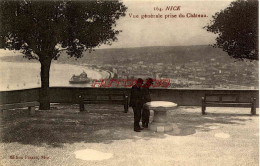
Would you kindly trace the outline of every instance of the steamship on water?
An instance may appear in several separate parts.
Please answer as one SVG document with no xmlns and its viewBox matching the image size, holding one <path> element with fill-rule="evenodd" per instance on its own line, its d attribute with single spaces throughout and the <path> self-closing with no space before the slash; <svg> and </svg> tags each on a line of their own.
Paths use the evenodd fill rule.
<svg viewBox="0 0 260 166">
<path fill-rule="evenodd" d="M 86 73 L 85 72 L 84 70 L 80 75 L 76 75 L 74 74 L 69 81 L 70 84 L 82 84 L 89 83 L 91 80 L 88 78 Z"/>
</svg>

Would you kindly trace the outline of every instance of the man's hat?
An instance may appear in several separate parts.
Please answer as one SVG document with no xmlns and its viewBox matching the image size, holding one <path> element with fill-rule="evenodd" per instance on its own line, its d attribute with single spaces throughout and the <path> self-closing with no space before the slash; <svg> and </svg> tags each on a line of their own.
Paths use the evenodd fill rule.
<svg viewBox="0 0 260 166">
<path fill-rule="evenodd" d="M 154 83 L 153 79 L 149 77 L 149 78 L 146 79 L 146 82 L 151 82 L 152 85 Z"/>
<path fill-rule="evenodd" d="M 139 78 L 138 78 L 136 82 L 139 83 L 143 83 L 143 79 Z"/>
</svg>

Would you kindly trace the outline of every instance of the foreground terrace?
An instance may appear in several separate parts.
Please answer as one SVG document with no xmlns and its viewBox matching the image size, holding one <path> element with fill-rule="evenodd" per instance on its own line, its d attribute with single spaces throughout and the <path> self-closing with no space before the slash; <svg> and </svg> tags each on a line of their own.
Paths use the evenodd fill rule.
<svg viewBox="0 0 260 166">
<path fill-rule="evenodd" d="M 71 166 L 86 165 L 134 165 L 141 166 L 162 165 L 166 166 L 179 165 L 199 166 L 218 165 L 251 165 L 249 166 L 258 165 L 259 148 L 259 120 L 258 116 L 251 116 L 248 108 L 207 108 L 208 114 L 204 116 L 201 115 L 201 107 L 197 106 L 180 106 L 174 111 L 169 111 L 168 115 L 169 119 L 173 126 L 174 130 L 165 134 L 161 133 L 155 133 L 148 130 L 144 130 L 139 133 L 133 132 L 133 113 L 131 108 L 128 113 L 123 113 L 122 106 L 108 105 L 87 105 L 87 112 L 79 112 L 77 104 L 52 104 L 51 110 L 45 111 L 36 110 L 36 114 L 32 116 L 28 116 L 28 111 L 24 109 L 11 110 L 5 113 L 1 118 L 1 134 L 0 153 L 1 161 L 0 165 L 67 165 Z M 81 149 L 91 153 L 86 153 L 80 158 Z M 21 159 L 9 159 L 12 155 L 16 156 Z M 151 122 L 153 118 L 153 111 L 151 111 Z M 260 113 L 257 107 L 257 115 Z"/>
</svg>

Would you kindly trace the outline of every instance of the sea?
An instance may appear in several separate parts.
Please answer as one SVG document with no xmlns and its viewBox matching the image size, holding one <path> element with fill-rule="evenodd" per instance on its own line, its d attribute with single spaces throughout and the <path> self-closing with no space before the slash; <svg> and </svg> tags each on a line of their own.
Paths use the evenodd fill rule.
<svg viewBox="0 0 260 166">
<path fill-rule="evenodd" d="M 40 70 L 40 63 L 36 63 L 14 62 L 0 62 L 0 91 L 18 90 L 23 89 L 36 88 L 41 87 Z M 80 66 L 68 64 L 62 64 L 52 63 L 50 70 L 50 87 L 92 87 L 92 82 L 85 84 L 70 84 L 69 81 L 73 74 L 78 75 L 85 71 L 90 79 L 105 79 L 109 77 L 109 73 L 105 71 L 92 69 L 85 66 Z"/>
</svg>

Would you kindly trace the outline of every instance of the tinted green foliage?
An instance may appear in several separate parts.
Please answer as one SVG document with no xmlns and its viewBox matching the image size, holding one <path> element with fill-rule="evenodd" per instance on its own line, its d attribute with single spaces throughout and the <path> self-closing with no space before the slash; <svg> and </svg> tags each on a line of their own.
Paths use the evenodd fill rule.
<svg viewBox="0 0 260 166">
<path fill-rule="evenodd" d="M 255 60 L 259 60 L 258 53 L 258 0 L 238 0 L 231 3 L 229 7 L 217 13 L 213 16 L 213 20 L 204 28 L 213 33 L 218 34 L 216 41 L 215 47 L 219 47 L 228 53 L 231 57 L 242 60 L 244 59 Z"/>
</svg>

